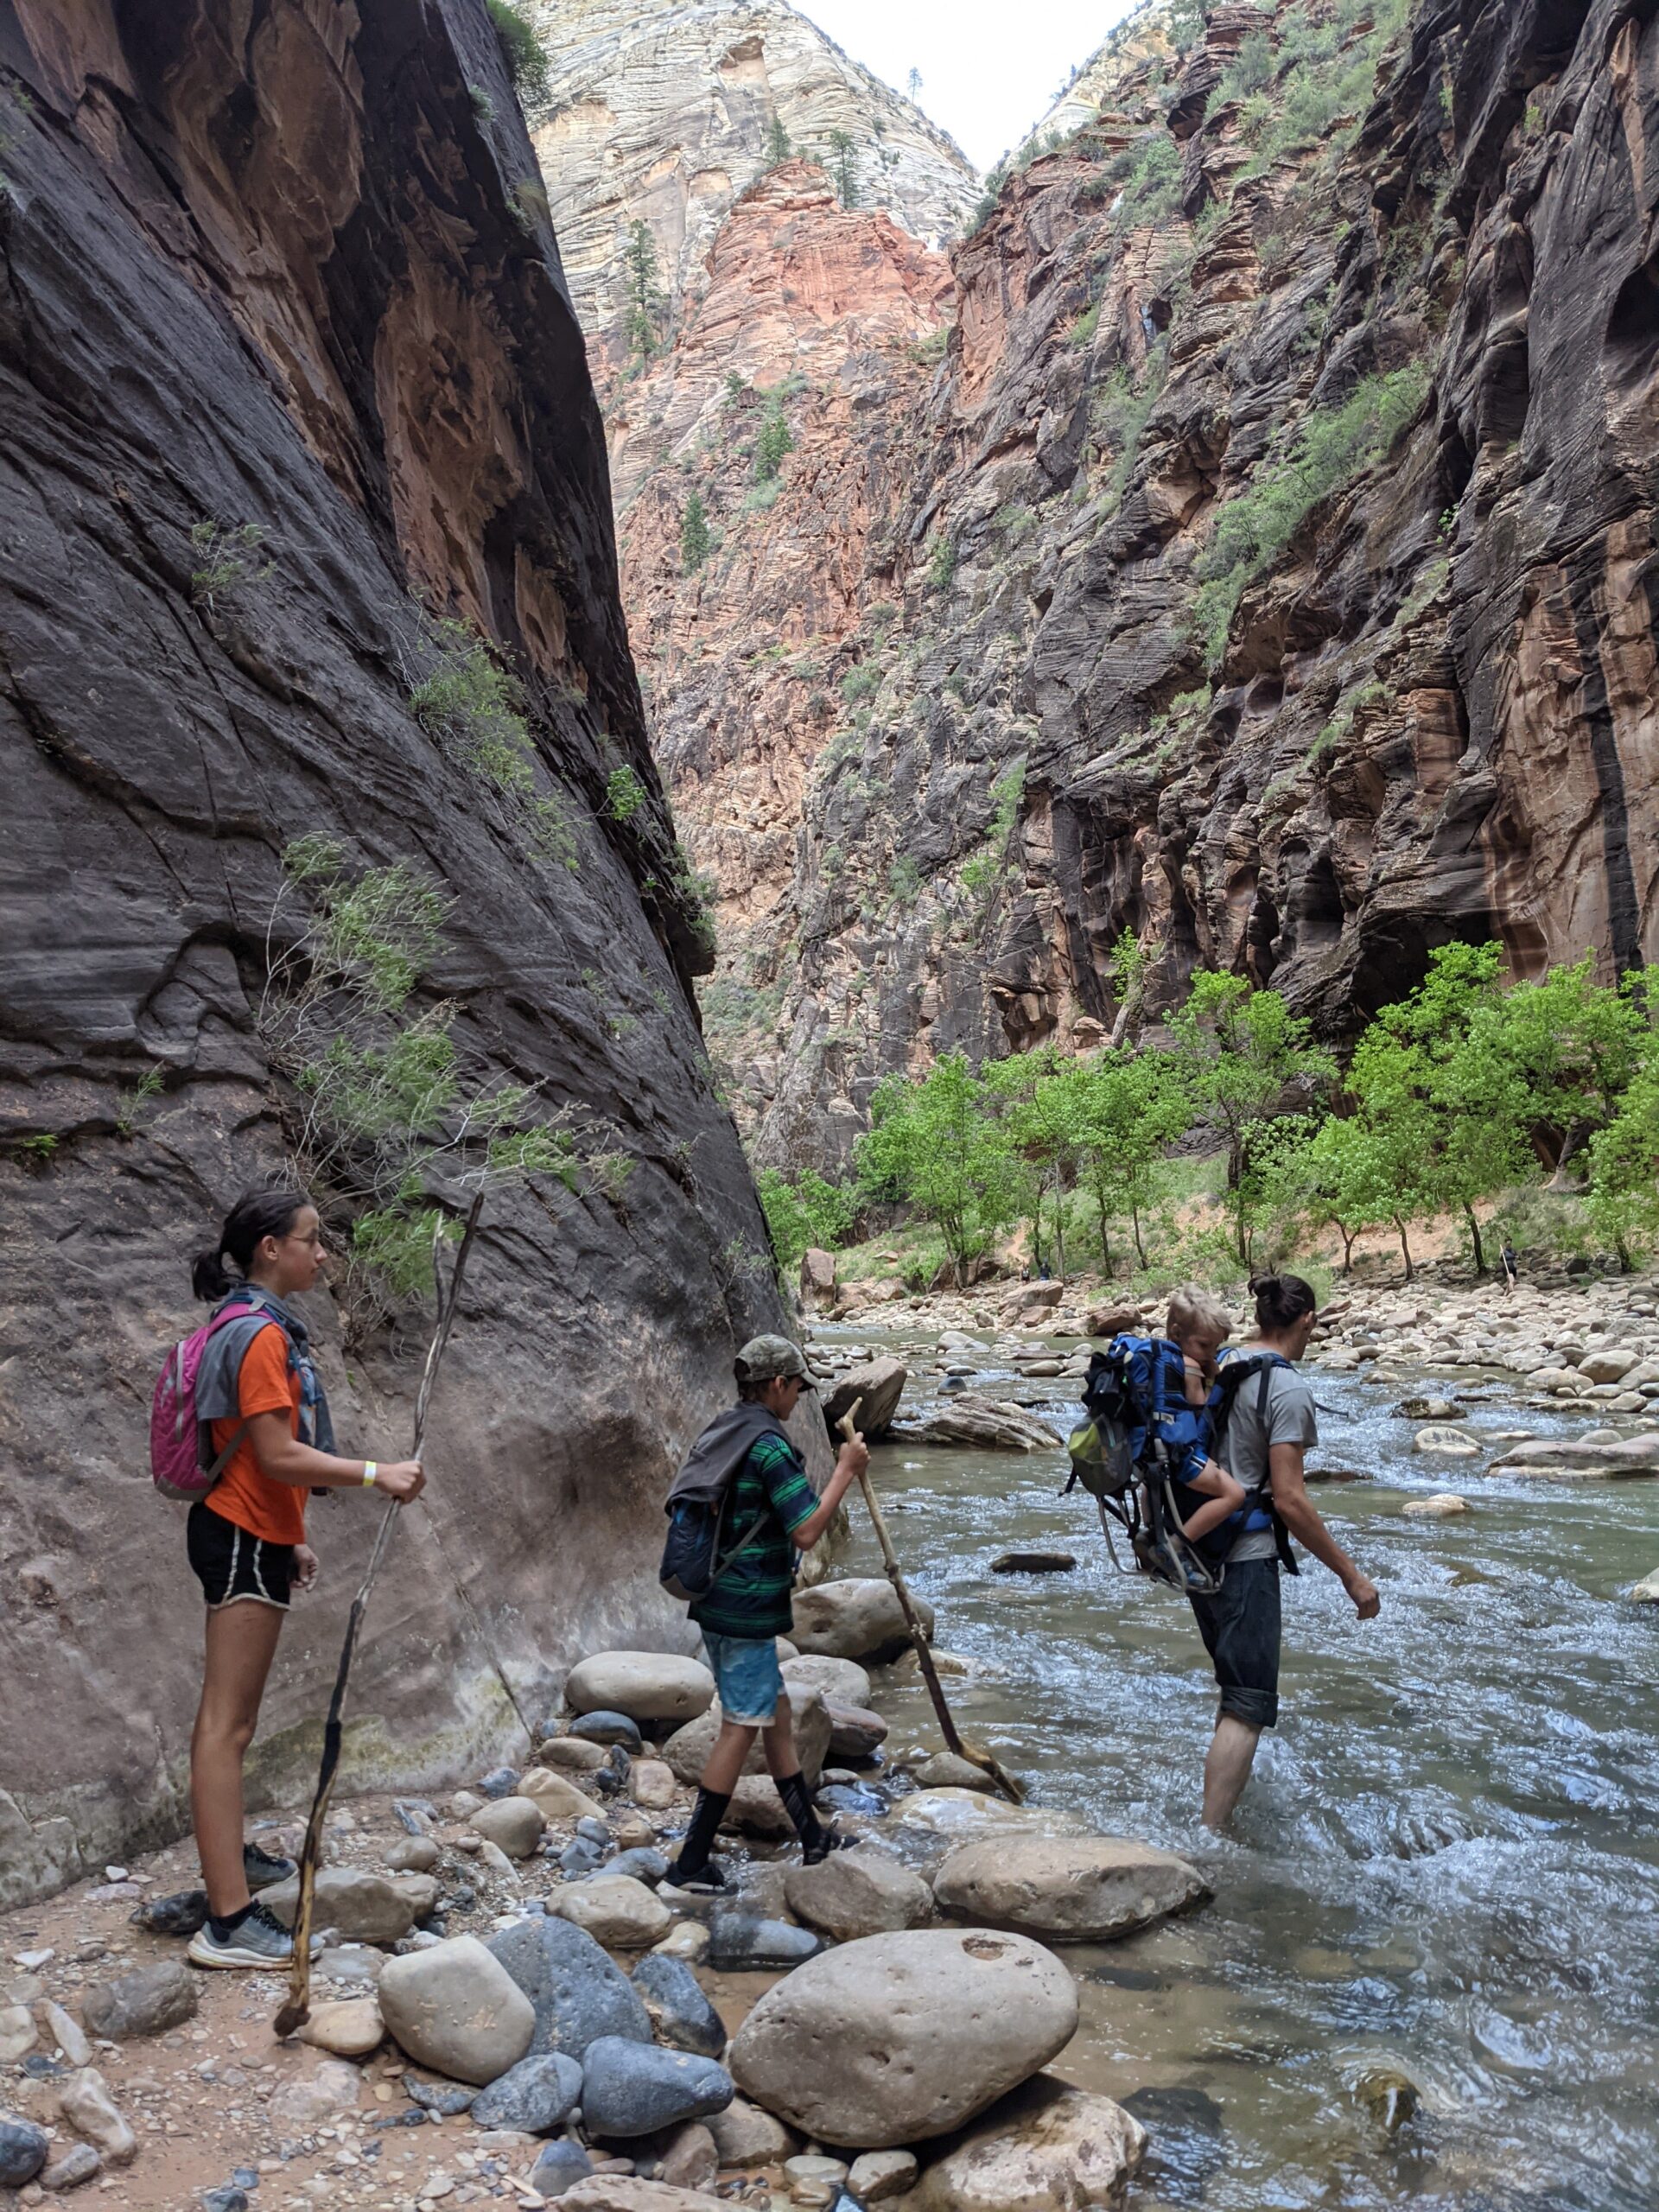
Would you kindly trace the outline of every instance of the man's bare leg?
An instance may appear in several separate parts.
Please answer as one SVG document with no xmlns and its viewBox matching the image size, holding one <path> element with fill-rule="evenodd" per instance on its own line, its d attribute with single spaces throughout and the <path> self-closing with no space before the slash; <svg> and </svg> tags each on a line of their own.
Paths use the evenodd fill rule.
<svg viewBox="0 0 1659 2212">
<path fill-rule="evenodd" d="M 1260 1738 L 1260 1731 L 1228 1714 L 1220 1715 L 1205 1764 L 1202 1821 L 1205 1827 L 1219 1832 L 1230 1819 L 1249 1779 Z"/>
</svg>

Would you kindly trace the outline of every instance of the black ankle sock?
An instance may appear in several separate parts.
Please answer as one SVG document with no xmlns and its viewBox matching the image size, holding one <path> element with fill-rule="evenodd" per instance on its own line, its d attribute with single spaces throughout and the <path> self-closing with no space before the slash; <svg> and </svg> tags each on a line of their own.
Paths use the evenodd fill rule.
<svg viewBox="0 0 1659 2212">
<path fill-rule="evenodd" d="M 670 1874 L 687 1878 L 699 1875 L 706 1866 L 721 1823 L 731 1802 L 730 1794 L 715 1794 L 700 1785 L 690 1822 L 680 1847 L 678 1856 Z"/>
<path fill-rule="evenodd" d="M 231 1935 L 254 1910 L 254 1904 L 251 1902 L 229 1916 L 211 1916 L 210 1923 L 213 1933 L 221 1940 Z"/>
<path fill-rule="evenodd" d="M 809 1849 L 817 1849 L 823 1840 L 824 1832 L 817 1816 L 802 1773 L 798 1770 L 788 1777 L 774 1777 L 775 1786 L 804 1847 Z"/>
</svg>

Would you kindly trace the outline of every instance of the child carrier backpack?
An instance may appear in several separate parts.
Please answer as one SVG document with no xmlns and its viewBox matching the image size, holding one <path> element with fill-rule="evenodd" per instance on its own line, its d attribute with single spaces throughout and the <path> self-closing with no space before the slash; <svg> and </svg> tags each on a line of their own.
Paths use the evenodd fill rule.
<svg viewBox="0 0 1659 2212">
<path fill-rule="evenodd" d="M 737 1473 L 760 1435 L 772 1432 L 787 1437 L 780 1421 L 762 1405 L 746 1402 L 721 1414 L 701 1433 L 671 1486 L 664 1505 L 670 1522 L 658 1579 L 670 1596 L 684 1603 L 702 1598 L 755 1534 L 768 1510 L 765 1503 L 733 1542 L 725 1542 L 725 1525 Z"/>
<path fill-rule="evenodd" d="M 1111 1530 L 1114 1522 L 1123 1531 L 1135 1570 L 1185 1592 L 1211 1593 L 1221 1586 L 1226 1557 L 1241 1534 L 1273 1529 L 1282 1561 L 1293 1573 L 1298 1569 L 1265 1487 L 1195 1545 L 1185 1535 L 1183 1503 L 1190 1513 L 1192 1495 L 1180 1477 L 1198 1447 L 1217 1458 L 1237 1393 L 1253 1378 L 1259 1377 L 1257 1411 L 1264 1414 L 1273 1369 L 1290 1364 L 1279 1353 L 1241 1354 L 1225 1361 L 1205 1408 L 1194 1408 L 1185 1401 L 1182 1356 L 1166 1341 L 1122 1333 L 1091 1357 L 1084 1394 L 1084 1419 L 1068 1440 L 1072 1472 L 1065 1490 L 1081 1484 L 1095 1497 L 1112 1563 L 1121 1567 Z"/>
<path fill-rule="evenodd" d="M 195 1391 L 201 1363 L 210 1338 L 226 1324 L 259 1312 L 256 1304 L 238 1304 L 220 1309 L 207 1324 L 181 1339 L 170 1351 L 154 1389 L 150 1430 L 150 1461 L 153 1484 L 164 1498 L 193 1503 L 205 1497 L 219 1478 L 245 1435 L 249 1422 L 241 1421 L 221 1452 L 213 1454 L 210 1422 L 200 1419 L 196 1411 Z"/>
</svg>

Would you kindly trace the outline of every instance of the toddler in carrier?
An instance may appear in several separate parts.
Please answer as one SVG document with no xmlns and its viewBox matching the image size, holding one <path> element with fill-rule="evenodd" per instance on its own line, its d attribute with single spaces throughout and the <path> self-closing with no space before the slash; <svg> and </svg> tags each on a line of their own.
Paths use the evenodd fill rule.
<svg viewBox="0 0 1659 2212">
<path fill-rule="evenodd" d="M 1247 1500 L 1243 1487 L 1210 1455 L 1211 1425 L 1206 1410 L 1219 1395 L 1216 1382 L 1217 1356 L 1230 1330 L 1230 1319 L 1218 1299 L 1190 1284 L 1172 1294 L 1167 1309 L 1166 1338 L 1162 1349 L 1167 1376 L 1157 1427 L 1168 1452 L 1168 1469 L 1173 1501 L 1186 1542 L 1196 1546 L 1242 1510 Z M 1175 1366 L 1181 1366 L 1178 1395 Z"/>
</svg>

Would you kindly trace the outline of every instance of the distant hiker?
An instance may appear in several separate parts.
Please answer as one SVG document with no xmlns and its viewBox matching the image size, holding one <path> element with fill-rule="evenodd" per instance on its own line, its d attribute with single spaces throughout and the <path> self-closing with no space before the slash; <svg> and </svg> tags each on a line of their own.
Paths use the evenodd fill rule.
<svg viewBox="0 0 1659 2212">
<path fill-rule="evenodd" d="M 187 1516 L 187 1554 L 207 1600 L 203 1690 L 191 1742 L 191 1808 L 211 1916 L 189 1944 L 188 1957 L 200 1967 L 270 1968 L 290 1957 L 293 1941 L 276 1918 L 251 1895 L 294 1873 L 294 1864 L 244 1841 L 242 1762 L 251 1740 L 291 1590 L 311 1587 L 319 1563 L 305 1541 L 305 1500 L 309 1489 L 373 1487 L 388 1497 L 413 1500 L 424 1486 L 421 1464 L 337 1458 L 326 1397 L 310 1354 L 308 1330 L 288 1301 L 311 1288 L 326 1263 L 317 1211 L 299 1193 L 284 1191 L 245 1193 L 230 1211 L 215 1246 L 195 1256 L 194 1293 L 221 1312 L 249 1306 L 247 1317 L 227 1319 L 209 1338 L 194 1383 L 195 1412 L 211 1426 L 213 1455 L 232 1452 L 218 1480 Z"/>
<path fill-rule="evenodd" d="M 1262 1731 L 1277 1723 L 1281 1630 L 1280 1565 L 1297 1572 L 1287 1536 L 1294 1536 L 1340 1579 L 1361 1620 L 1373 1618 L 1380 1608 L 1379 1593 L 1328 1532 L 1305 1486 L 1305 1451 L 1318 1440 L 1313 1398 L 1293 1365 L 1305 1355 L 1317 1318 L 1315 1292 L 1300 1277 L 1268 1275 L 1253 1281 L 1258 1338 L 1234 1357 L 1265 1361 L 1234 1396 L 1224 1444 L 1230 1472 L 1249 1497 L 1266 1491 L 1273 1525 L 1240 1534 L 1227 1555 L 1220 1587 L 1212 1593 L 1187 1592 L 1221 1692 L 1218 1717 L 1205 1766 L 1202 1820 L 1211 1829 L 1225 1826 L 1249 1778 Z"/>
<path fill-rule="evenodd" d="M 1506 1294 L 1513 1293 L 1518 1283 L 1518 1255 L 1511 1240 L 1506 1236 L 1501 1249 L 1501 1260 L 1504 1273 Z"/>
<path fill-rule="evenodd" d="M 801 1769 L 775 1643 L 790 1630 L 796 1554 L 810 1549 L 824 1533 L 847 1490 L 869 1462 L 862 1440 L 845 1442 L 822 1497 L 814 1495 L 800 1454 L 782 1427 L 810 1382 L 802 1351 L 785 1338 L 761 1336 L 743 1345 L 734 1366 L 739 1404 L 703 1431 L 674 1490 L 713 1498 L 715 1559 L 712 1576 L 691 1599 L 690 1617 L 700 1627 L 720 1699 L 721 1728 L 702 1774 L 693 1815 L 667 1879 L 677 1887 L 719 1891 L 726 1878 L 711 1850 L 759 1729 L 769 1771 L 799 1836 L 806 1864 L 816 1864 L 848 1840 L 820 1823 Z"/>
</svg>

